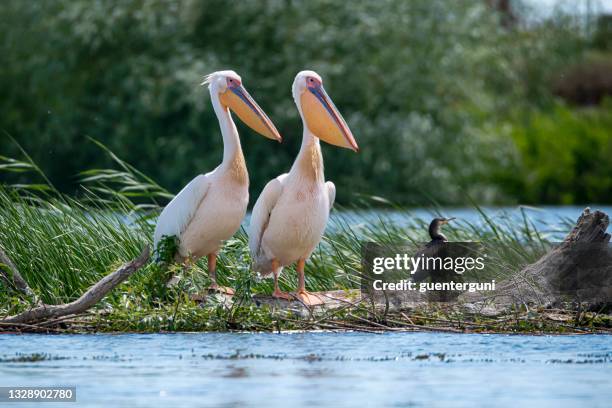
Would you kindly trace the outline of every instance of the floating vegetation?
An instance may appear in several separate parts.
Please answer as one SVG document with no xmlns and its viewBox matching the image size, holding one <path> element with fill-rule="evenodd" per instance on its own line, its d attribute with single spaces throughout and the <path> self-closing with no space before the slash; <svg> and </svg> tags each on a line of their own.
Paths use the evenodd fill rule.
<svg viewBox="0 0 612 408">
<path fill-rule="evenodd" d="M 0 359 L 0 363 L 32 363 L 45 361 L 49 361 L 66 360 L 71 358 L 69 357 L 52 355 L 45 353 L 34 353 L 28 354 L 16 353 L 15 356 L 9 356 L 3 355 Z"/>
<path fill-rule="evenodd" d="M 609 353 L 588 355 L 589 357 L 578 353 L 575 358 L 555 359 L 527 359 L 518 357 L 502 358 L 485 357 L 481 358 L 460 354 L 451 354 L 438 352 L 420 353 L 415 355 L 411 352 L 400 353 L 396 355 L 380 356 L 370 356 L 358 357 L 345 355 L 328 356 L 324 354 L 317 354 L 313 353 L 295 356 L 283 354 L 244 353 L 237 349 L 236 352 L 228 354 L 215 354 L 211 353 L 199 355 L 191 353 L 190 358 L 194 360 L 240 361 L 245 360 L 298 361 L 310 363 L 347 361 L 356 362 L 376 362 L 405 361 L 435 363 L 512 363 L 523 364 L 527 363 L 556 364 L 612 364 L 612 357 Z M 0 356 L 0 363 L 35 363 L 48 361 L 69 360 L 77 358 L 75 357 L 61 356 L 44 353 L 36 353 L 26 354 L 16 353 L 15 356 Z M 143 356 L 129 356 L 112 354 L 114 355 L 103 355 L 83 356 L 82 360 L 117 362 L 129 362 L 141 360 Z M 236 379 L 248 374 L 240 368 L 232 368 L 226 375 Z M 182 360 L 184 358 L 182 354 L 177 357 Z"/>
</svg>

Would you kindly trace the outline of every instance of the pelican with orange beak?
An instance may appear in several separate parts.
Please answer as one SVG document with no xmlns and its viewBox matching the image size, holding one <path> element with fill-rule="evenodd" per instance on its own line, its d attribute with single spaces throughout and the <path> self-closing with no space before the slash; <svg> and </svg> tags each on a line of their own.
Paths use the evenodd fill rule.
<svg viewBox="0 0 612 408">
<path fill-rule="evenodd" d="M 249 197 L 249 179 L 237 129 L 232 119 L 231 110 L 246 124 L 256 132 L 266 137 L 281 142 L 281 137 L 272 122 L 244 88 L 240 76 L 233 71 L 218 71 L 207 76 L 202 85 L 208 85 L 212 103 L 220 126 L 224 144 L 223 160 L 219 166 L 209 173 L 198 175 L 184 187 L 164 209 L 158 219 L 154 235 L 154 244 L 156 249 L 164 236 L 174 236 L 178 238 L 178 249 L 175 260 L 188 264 L 204 256 L 208 256 L 208 269 L 212 288 L 232 294 L 232 289 L 219 287 L 216 280 L 216 258 L 223 241 L 229 239 L 238 229 L 246 213 Z"/>
<path fill-rule="evenodd" d="M 306 291 L 304 272 L 305 263 L 322 238 L 335 197 L 336 188 L 332 182 L 325 182 L 322 154 L 319 139 L 323 140 L 333 145 L 358 151 L 358 147 L 351 131 L 324 89 L 321 77 L 313 71 L 301 71 L 295 78 L 292 89 L 293 97 L 303 122 L 303 136 L 300 151 L 290 171 L 275 178 L 266 185 L 253 208 L 249 230 L 249 245 L 253 261 L 254 270 L 263 275 L 274 274 L 274 296 L 278 298 L 291 299 L 292 295 L 279 291 L 278 279 L 283 267 L 295 263 L 298 275 L 298 287 L 295 296 L 305 304 L 310 306 L 323 303 L 319 297 Z"/>
</svg>

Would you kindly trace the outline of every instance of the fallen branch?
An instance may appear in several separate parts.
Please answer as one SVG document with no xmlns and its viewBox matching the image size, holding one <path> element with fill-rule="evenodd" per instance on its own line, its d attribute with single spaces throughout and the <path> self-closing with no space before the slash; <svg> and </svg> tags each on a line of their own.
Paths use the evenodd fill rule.
<svg viewBox="0 0 612 408">
<path fill-rule="evenodd" d="M 150 251 L 147 245 L 137 258 L 125 264 L 114 272 L 106 276 L 88 289 L 81 297 L 74 301 L 69 303 L 57 305 L 48 305 L 44 304 L 16 315 L 5 318 L 0 321 L 4 326 L 8 323 L 26 323 L 43 322 L 49 319 L 54 319 L 65 316 L 79 314 L 84 312 L 96 304 L 112 290 L 147 263 L 150 257 Z"/>
</svg>

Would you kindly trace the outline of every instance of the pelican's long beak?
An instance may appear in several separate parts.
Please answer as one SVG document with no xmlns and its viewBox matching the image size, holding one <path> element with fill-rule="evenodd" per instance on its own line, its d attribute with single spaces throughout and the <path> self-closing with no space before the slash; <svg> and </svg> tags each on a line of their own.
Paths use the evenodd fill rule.
<svg viewBox="0 0 612 408">
<path fill-rule="evenodd" d="M 314 135 L 330 144 L 351 149 L 357 152 L 359 148 L 352 134 L 345 121 L 325 91 L 322 85 L 318 85 L 313 87 L 309 87 L 302 93 L 301 100 L 301 108 L 307 125 Z"/>
<path fill-rule="evenodd" d="M 268 138 L 281 142 L 282 138 L 273 123 L 265 113 L 254 100 L 242 85 L 237 85 L 232 87 L 228 87 L 226 91 L 220 95 L 220 99 L 221 103 L 231 109 L 245 124 L 258 133 Z"/>
</svg>

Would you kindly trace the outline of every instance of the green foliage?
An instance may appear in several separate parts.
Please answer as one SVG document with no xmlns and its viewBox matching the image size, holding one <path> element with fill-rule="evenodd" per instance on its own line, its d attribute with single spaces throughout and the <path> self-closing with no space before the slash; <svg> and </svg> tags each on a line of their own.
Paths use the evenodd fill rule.
<svg viewBox="0 0 612 408">
<path fill-rule="evenodd" d="M 147 298 L 154 304 L 172 299 L 173 291 L 168 288 L 167 284 L 173 276 L 173 270 L 169 268 L 169 265 L 161 264 L 155 264 L 148 267 L 149 271 L 145 280 L 142 285 L 141 291 L 147 294 Z"/>
<path fill-rule="evenodd" d="M 612 196 L 612 126 L 612 100 L 607 100 L 600 109 L 572 110 L 562 105 L 558 105 L 550 112 L 535 112 L 527 115 L 523 126 L 517 125 L 512 128 L 512 136 L 520 152 L 521 162 L 518 172 L 509 177 L 515 180 L 505 184 L 510 188 L 514 185 L 518 190 L 508 192 L 512 194 L 520 194 L 531 202 L 554 202 L 566 204 L 592 202 L 612 202 Z"/>
<path fill-rule="evenodd" d="M 225 0 L 188 1 L 158 0 L 62 0 L 40 1 L 5 0 L 0 9 L 3 31 L 0 49 L 4 61 L 0 68 L 0 128 L 16 136 L 63 193 L 78 190 L 73 175 L 83 168 L 109 168 L 113 160 L 85 140 L 87 135 L 101 141 L 163 185 L 159 191 L 177 191 L 197 174 L 214 168 L 221 159 L 222 144 L 218 127 L 206 90 L 198 86 L 203 75 L 218 69 L 233 68 L 242 75 L 245 84 L 278 127 L 285 140 L 281 147 L 257 136 L 243 125 L 239 126 L 251 178 L 252 196 L 256 196 L 266 182 L 289 168 L 300 144 L 301 125 L 289 91 L 295 73 L 308 67 L 322 73 L 326 87 L 353 130 L 361 148 L 360 155 L 325 145 L 326 176 L 340 185 L 337 201 L 346 203 L 354 199 L 352 192 L 390 197 L 402 203 L 461 203 L 467 193 L 483 203 L 508 199 L 489 176 L 492 170 L 508 165 L 514 149 L 503 133 L 489 134 L 511 106 L 544 107 L 551 104 L 550 79 L 559 67 L 579 59 L 586 44 L 574 22 L 562 17 L 527 28 L 505 29 L 499 22 L 500 16 L 483 1 L 404 0 L 364 1 L 241 1 L 239 6 L 229 6 Z M 81 175 L 109 183 L 125 172 Z M 16 147 L 0 143 L 1 154 L 17 156 Z M 23 184 L 24 175 L 14 174 L 6 179 Z M 129 189 L 122 195 L 141 193 Z"/>
<path fill-rule="evenodd" d="M 612 51 L 612 15 L 606 14 L 598 17 L 597 21 L 596 26 L 595 34 L 593 36 L 592 43 L 595 48 L 602 50 Z"/>
<path fill-rule="evenodd" d="M 160 240 L 155 250 L 155 261 L 159 263 L 167 264 L 171 264 L 174 260 L 178 250 L 180 243 L 179 238 L 175 236 L 171 236 L 163 235 Z"/>
</svg>

